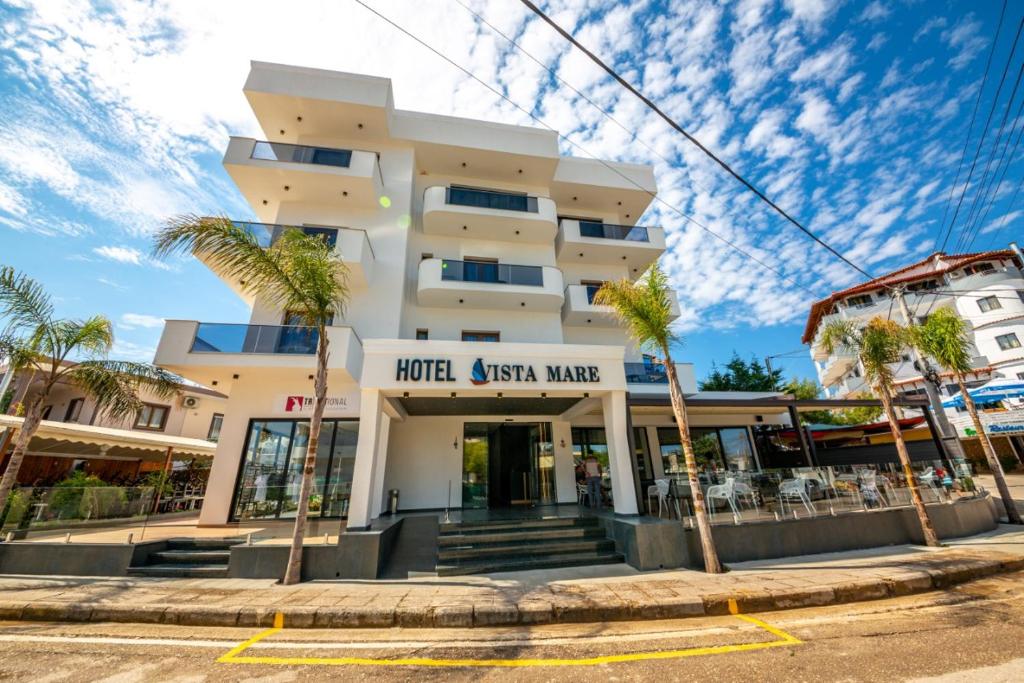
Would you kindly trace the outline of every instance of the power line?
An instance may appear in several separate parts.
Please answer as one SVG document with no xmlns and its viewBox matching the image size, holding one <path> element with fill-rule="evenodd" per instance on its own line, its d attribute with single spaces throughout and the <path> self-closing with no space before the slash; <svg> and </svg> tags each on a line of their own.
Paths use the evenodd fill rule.
<svg viewBox="0 0 1024 683">
<path fill-rule="evenodd" d="M 939 229 L 933 241 L 932 251 L 937 251 L 939 236 L 942 235 L 948 214 L 966 155 L 974 125 L 990 70 L 991 65 L 997 45 L 1007 6 L 1007 0 L 1003 0 L 1003 3 L 996 30 L 986 63 L 983 79 L 980 85 L 965 139 L 961 156 L 953 183 L 950 188 L 942 219 L 939 225 Z"/>
<path fill-rule="evenodd" d="M 651 101 L 614 70 L 576 40 L 574 36 L 563 29 L 530 0 L 521 0 L 521 2 L 589 58 L 615 80 L 639 99 L 674 129 L 681 134 L 728 173 L 784 218 L 842 261 L 869 279 L 874 279 L 868 272 L 848 259 L 838 251 L 790 215 L 760 191 L 727 163 L 721 159 Z"/>
<path fill-rule="evenodd" d="M 1022 17 L 1015 36 L 1013 44 L 1001 77 L 981 135 L 972 162 L 970 169 L 951 221 L 939 250 L 944 250 L 954 227 L 965 197 L 979 157 L 984 144 L 984 140 L 987 133 L 997 106 L 998 100 L 1013 58 L 1024 24 L 1024 17 Z"/>
<path fill-rule="evenodd" d="M 553 132 L 567 143 L 587 156 L 597 161 L 627 182 L 648 195 L 655 201 L 675 212 L 687 221 L 696 225 L 733 249 L 777 275 L 784 280 L 816 297 L 817 293 L 761 260 L 670 203 L 644 187 L 622 172 L 562 134 L 530 111 L 518 104 L 494 87 L 477 76 L 469 70 L 374 8 L 368 5 L 362 0 L 353 0 L 358 4 L 412 39 L 474 80 L 545 128 Z"/>
</svg>

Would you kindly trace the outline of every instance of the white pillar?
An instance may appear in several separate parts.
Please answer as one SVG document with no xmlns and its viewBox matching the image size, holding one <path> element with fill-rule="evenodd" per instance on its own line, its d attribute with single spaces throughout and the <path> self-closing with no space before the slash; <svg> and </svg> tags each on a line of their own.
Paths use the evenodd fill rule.
<svg viewBox="0 0 1024 683">
<path fill-rule="evenodd" d="M 372 511 L 374 516 L 378 516 L 384 512 L 385 500 L 384 496 L 386 465 L 391 419 L 389 415 L 383 413 L 378 434 L 376 465 L 372 486 L 373 496 Z"/>
<path fill-rule="evenodd" d="M 552 421 L 552 434 L 555 462 L 556 497 L 557 503 L 576 503 L 578 499 L 576 487 L 575 469 L 572 451 L 572 444 L 571 423 L 563 421 Z"/>
<path fill-rule="evenodd" d="M 229 398 L 224 414 L 224 419 L 207 483 L 199 519 L 198 526 L 216 526 L 228 524 L 231 513 L 231 506 L 239 476 L 241 461 L 245 456 L 244 452 L 249 424 L 249 414 L 235 401 L 234 406 Z"/>
<path fill-rule="evenodd" d="M 373 518 L 374 483 L 376 471 L 376 463 L 382 423 L 384 421 L 383 404 L 384 398 L 377 389 L 361 389 L 359 430 L 353 474 L 352 487 L 348 516 L 347 528 L 367 528 Z"/>
<path fill-rule="evenodd" d="M 637 501 L 632 468 L 632 457 L 627 434 L 626 391 L 611 391 L 602 396 L 602 404 L 609 457 L 609 466 L 613 493 L 615 513 L 633 515 L 638 514 Z"/>
</svg>

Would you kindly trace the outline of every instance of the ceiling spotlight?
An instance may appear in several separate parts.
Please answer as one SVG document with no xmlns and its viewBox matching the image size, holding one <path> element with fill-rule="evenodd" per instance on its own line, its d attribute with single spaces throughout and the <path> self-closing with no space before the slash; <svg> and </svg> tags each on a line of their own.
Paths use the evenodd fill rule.
<svg viewBox="0 0 1024 683">
<path fill-rule="evenodd" d="M 578 199 L 578 197 L 577 196 L 573 196 L 573 201 L 577 201 Z"/>
<path fill-rule="evenodd" d="M 279 132 L 280 135 L 284 135 L 285 134 L 285 130 L 284 129 L 280 129 Z"/>
<path fill-rule="evenodd" d="M 307 376 L 309 380 L 313 380 L 314 379 L 314 375 L 311 374 Z"/>
<path fill-rule="evenodd" d="M 266 199 L 262 200 L 262 204 L 265 206 L 268 205 L 268 200 L 264 200 Z"/>
<path fill-rule="evenodd" d="M 358 129 L 362 130 L 364 127 L 362 123 L 358 123 L 357 126 Z"/>
<path fill-rule="evenodd" d="M 464 300 L 460 298 L 459 301 L 460 304 L 463 304 L 464 302 Z"/>
<path fill-rule="evenodd" d="M 284 186 L 283 187 L 284 191 L 288 191 L 290 190 L 290 186 L 286 185 Z"/>
<path fill-rule="evenodd" d="M 407 390 L 406 392 L 403 392 L 403 398 L 409 398 L 410 394 Z"/>
<path fill-rule="evenodd" d="M 619 201 L 617 203 L 618 206 L 621 206 L 623 202 Z"/>
<path fill-rule="evenodd" d="M 584 392 L 583 394 L 583 398 L 589 398 L 590 396 L 589 392 Z"/>
<path fill-rule="evenodd" d="M 217 386 L 218 384 L 218 380 L 213 380 L 211 383 L 212 386 Z"/>
<path fill-rule="evenodd" d="M 525 302 L 521 302 L 521 307 L 525 307 Z"/>
<path fill-rule="evenodd" d="M 518 169 L 518 174 L 522 174 L 523 172 L 523 170 L 522 169 Z"/>
<path fill-rule="evenodd" d="M 542 399 L 546 399 L 547 398 L 547 394 L 546 392 L 542 392 L 540 396 L 541 396 Z"/>
<path fill-rule="evenodd" d="M 587 319 L 586 321 L 589 325 L 592 321 L 591 319 Z"/>
<path fill-rule="evenodd" d="M 343 190 L 342 192 L 342 196 L 345 197 L 349 196 L 348 195 L 348 192 Z"/>
<path fill-rule="evenodd" d="M 500 399 L 503 397 L 503 393 L 502 392 L 498 392 L 497 394 L 497 398 Z"/>
<path fill-rule="evenodd" d="M 300 122 L 303 120 L 302 116 L 297 116 L 297 121 Z"/>
<path fill-rule="evenodd" d="M 466 166 L 467 168 L 467 163 L 465 162 L 461 162 L 461 167 L 465 168 Z"/>
<path fill-rule="evenodd" d="M 457 395 L 455 391 L 451 392 L 450 397 L 454 399 Z"/>
<path fill-rule="evenodd" d="M 240 375 L 238 374 L 234 374 L 233 373 L 232 378 L 236 380 L 240 378 Z"/>
</svg>

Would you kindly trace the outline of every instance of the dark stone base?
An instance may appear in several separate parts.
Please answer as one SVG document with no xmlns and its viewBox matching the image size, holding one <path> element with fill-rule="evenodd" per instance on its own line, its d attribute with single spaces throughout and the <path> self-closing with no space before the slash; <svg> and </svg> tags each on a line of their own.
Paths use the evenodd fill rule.
<svg viewBox="0 0 1024 683">
<path fill-rule="evenodd" d="M 133 544 L 48 543 L 0 543 L 0 574 L 87 576 L 127 576 L 128 568 L 135 564 L 144 564 L 149 554 L 166 549 L 166 541 L 150 541 Z"/>
</svg>

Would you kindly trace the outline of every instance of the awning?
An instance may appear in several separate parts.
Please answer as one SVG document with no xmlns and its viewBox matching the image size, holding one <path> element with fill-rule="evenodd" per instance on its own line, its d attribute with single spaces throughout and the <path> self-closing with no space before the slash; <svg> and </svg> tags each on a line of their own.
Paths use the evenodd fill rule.
<svg viewBox="0 0 1024 683">
<path fill-rule="evenodd" d="M 995 403 L 1007 399 L 1024 397 L 1024 381 L 1018 379 L 996 378 L 978 387 L 968 390 L 969 395 L 977 403 Z M 964 408 L 964 399 L 961 392 L 943 401 L 942 406 Z"/>
<path fill-rule="evenodd" d="M 162 461 L 166 458 L 168 447 L 173 448 L 175 457 L 212 457 L 216 450 L 216 444 L 205 440 L 162 434 L 43 420 L 28 446 L 28 455 L 42 456 L 122 459 Z M 24 418 L 0 414 L 0 429 L 20 429 Z"/>
</svg>

